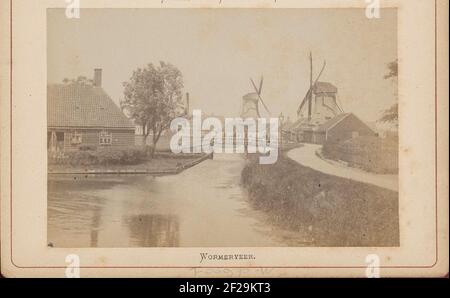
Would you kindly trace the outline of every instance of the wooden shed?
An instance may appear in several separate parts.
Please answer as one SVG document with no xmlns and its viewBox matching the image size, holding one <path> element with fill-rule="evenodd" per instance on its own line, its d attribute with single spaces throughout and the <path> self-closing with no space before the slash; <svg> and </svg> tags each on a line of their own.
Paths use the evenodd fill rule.
<svg viewBox="0 0 450 298">
<path fill-rule="evenodd" d="M 313 139 L 313 143 L 322 144 L 326 142 L 340 142 L 360 136 L 376 136 L 376 133 L 366 124 L 356 116 L 351 113 L 342 113 L 333 118 L 316 128 L 314 132 Z"/>
</svg>

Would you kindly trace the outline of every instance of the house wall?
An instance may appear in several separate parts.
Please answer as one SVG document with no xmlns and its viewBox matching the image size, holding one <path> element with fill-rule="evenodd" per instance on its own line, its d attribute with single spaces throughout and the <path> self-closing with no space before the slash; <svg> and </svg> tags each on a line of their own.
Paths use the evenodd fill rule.
<svg viewBox="0 0 450 298">
<path fill-rule="evenodd" d="M 302 136 L 302 142 L 309 143 L 313 143 L 313 132 L 311 131 L 305 131 L 307 130 L 303 131 Z"/>
<path fill-rule="evenodd" d="M 324 144 L 326 140 L 326 137 L 325 132 L 314 132 L 314 136 L 313 143 L 318 144 Z"/>
<path fill-rule="evenodd" d="M 64 133 L 64 140 L 63 144 L 60 149 L 67 150 L 78 150 L 80 146 L 92 146 L 98 149 L 105 149 L 113 147 L 126 147 L 135 145 L 135 136 L 134 129 L 106 129 L 106 131 L 112 133 L 112 141 L 111 145 L 100 145 L 100 132 L 104 130 L 100 129 L 53 129 L 49 128 L 48 131 L 50 134 L 52 131 Z M 71 136 L 74 131 L 81 134 L 82 137 L 81 144 L 71 144 Z"/>
<path fill-rule="evenodd" d="M 353 115 L 351 114 L 338 123 L 333 127 L 328 130 L 326 140 L 329 142 L 338 142 L 347 140 L 353 138 L 353 132 L 357 132 L 358 136 L 376 136 L 376 134 L 363 122 Z"/>
</svg>

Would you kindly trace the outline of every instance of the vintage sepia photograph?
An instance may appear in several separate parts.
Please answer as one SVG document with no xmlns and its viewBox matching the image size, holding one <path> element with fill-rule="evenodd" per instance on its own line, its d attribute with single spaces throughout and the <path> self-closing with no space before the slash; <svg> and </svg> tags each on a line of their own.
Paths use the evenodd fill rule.
<svg viewBox="0 0 450 298">
<path fill-rule="evenodd" d="M 380 18 L 369 18 L 365 8 L 305 9 L 208 9 L 82 8 L 74 18 L 65 8 L 47 8 L 47 141 L 47 247 L 54 248 L 200 247 L 399 247 L 401 236 L 399 225 L 399 145 L 397 8 L 382 8 Z"/>
<path fill-rule="evenodd" d="M 175 293 L 218 293 L 245 290 L 260 294 L 281 288 L 267 278 L 406 277 L 448 277 L 448 0 L 141 0 L 0 0 L 0 275 L 7 277 L 132 277 L 173 278 Z M 218 278 L 216 284 L 194 280 L 178 282 L 178 278 Z M 239 281 L 227 285 L 224 279 L 261 278 L 261 283 Z"/>
</svg>

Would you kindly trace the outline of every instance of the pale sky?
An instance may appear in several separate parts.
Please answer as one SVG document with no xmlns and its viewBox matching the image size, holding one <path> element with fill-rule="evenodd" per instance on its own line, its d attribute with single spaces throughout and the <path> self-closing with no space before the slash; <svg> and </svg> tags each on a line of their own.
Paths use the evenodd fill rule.
<svg viewBox="0 0 450 298">
<path fill-rule="evenodd" d="M 345 111 L 354 113 L 365 121 L 375 121 L 383 111 L 395 102 L 393 82 L 382 78 L 387 72 L 386 63 L 397 59 L 397 18 L 395 9 L 381 10 L 381 19 L 366 19 L 364 9 L 81 9 L 81 19 L 66 19 L 63 9 L 48 9 L 48 83 L 59 83 L 65 78 L 74 78 L 80 75 L 92 78 L 94 68 L 103 68 L 103 87 L 117 104 L 123 97 L 123 82 L 129 79 L 133 70 L 151 62 L 166 61 L 178 67 L 183 74 L 185 86 L 184 91 L 191 94 L 191 109 L 200 109 L 206 113 L 227 116 L 240 114 L 242 95 L 253 91 L 249 78 L 259 81 L 259 76 L 264 75 L 262 97 L 274 117 L 281 112 L 295 121 L 297 108 L 309 87 L 309 51 L 313 52 L 315 77 L 326 59 L 327 65 L 320 80 L 330 82 L 337 86 L 339 98 Z"/>
</svg>

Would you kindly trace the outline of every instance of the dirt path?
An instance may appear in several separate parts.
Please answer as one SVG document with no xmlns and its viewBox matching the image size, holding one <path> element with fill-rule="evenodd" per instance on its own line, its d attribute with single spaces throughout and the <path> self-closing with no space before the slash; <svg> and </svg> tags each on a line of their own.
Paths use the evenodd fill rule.
<svg viewBox="0 0 450 298">
<path fill-rule="evenodd" d="M 288 157 L 302 165 L 327 174 L 341 177 L 365 183 L 396 191 L 398 192 L 398 175 L 386 175 L 369 173 L 359 169 L 349 167 L 336 163 L 324 160 L 316 155 L 316 151 L 321 148 L 321 145 L 309 144 L 304 144 L 304 146 L 290 150 L 287 154 Z"/>
</svg>

